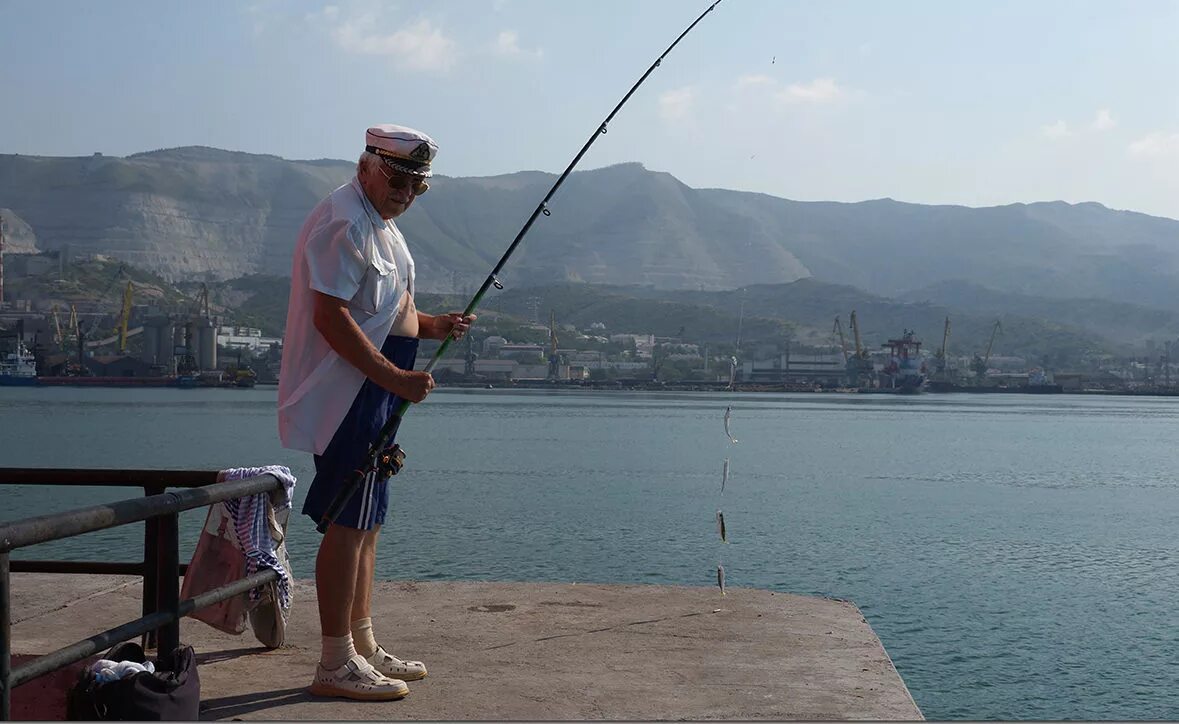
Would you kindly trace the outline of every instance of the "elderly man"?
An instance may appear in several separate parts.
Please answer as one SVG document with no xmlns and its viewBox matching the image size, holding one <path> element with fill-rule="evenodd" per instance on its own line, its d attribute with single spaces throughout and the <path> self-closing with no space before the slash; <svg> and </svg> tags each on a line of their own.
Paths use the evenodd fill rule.
<svg viewBox="0 0 1179 724">
<path fill-rule="evenodd" d="M 414 263 L 404 238 L 392 220 L 407 211 L 417 196 L 425 192 L 437 146 L 429 136 L 396 124 L 370 127 L 355 177 L 317 204 L 303 225 L 295 250 L 279 392 L 279 433 L 285 447 L 314 452 L 316 473 L 302 511 L 317 522 L 354 471 L 367 465 L 366 451 L 401 399 L 420 403 L 435 386 L 430 374 L 413 370 L 419 339 L 462 338 L 474 318 L 455 313 L 434 316 L 418 312 L 414 304 Z M 426 668 L 420 661 L 402 661 L 377 644 L 369 614 L 378 535 L 388 506 L 388 480 L 373 480 L 362 485 L 323 536 L 317 557 L 315 574 L 322 636 L 322 654 L 311 693 L 365 700 L 395 700 L 409 693 L 405 681 L 426 677 Z"/>
</svg>

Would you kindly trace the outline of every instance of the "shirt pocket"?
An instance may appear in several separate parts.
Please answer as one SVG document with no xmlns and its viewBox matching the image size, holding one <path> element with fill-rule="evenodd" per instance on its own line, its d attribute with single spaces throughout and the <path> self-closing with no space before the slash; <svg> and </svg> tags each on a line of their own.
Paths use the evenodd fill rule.
<svg viewBox="0 0 1179 724">
<path fill-rule="evenodd" d="M 372 316 L 398 301 L 399 275 L 396 266 L 376 256 L 368 265 L 357 298 L 357 308 L 368 315 Z"/>
</svg>

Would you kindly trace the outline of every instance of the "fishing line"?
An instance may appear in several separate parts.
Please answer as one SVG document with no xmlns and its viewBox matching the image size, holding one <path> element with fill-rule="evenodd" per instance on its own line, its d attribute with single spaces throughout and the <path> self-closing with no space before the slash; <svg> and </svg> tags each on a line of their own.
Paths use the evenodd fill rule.
<svg viewBox="0 0 1179 724">
<path fill-rule="evenodd" d="M 716 0 L 685 29 L 652 64 L 599 125 L 538 205 L 462 313 L 463 318 L 473 313 L 490 287 L 501 290 L 505 287 L 497 277 L 509 259 L 539 216 L 552 216 L 548 203 L 562 184 L 596 140 L 607 133 L 608 124 L 664 59 L 693 28 L 722 1 Z M 368 453 L 369 464 L 363 469 L 355 471 L 333 500 L 316 528 L 324 534 L 363 483 L 366 474 L 376 471 L 385 477 L 397 474 L 403 468 L 405 455 L 399 445 L 389 446 L 411 404 L 403 399 L 370 446 Z M 454 336 L 447 336 L 423 371 L 431 373 L 448 348 Z"/>
</svg>

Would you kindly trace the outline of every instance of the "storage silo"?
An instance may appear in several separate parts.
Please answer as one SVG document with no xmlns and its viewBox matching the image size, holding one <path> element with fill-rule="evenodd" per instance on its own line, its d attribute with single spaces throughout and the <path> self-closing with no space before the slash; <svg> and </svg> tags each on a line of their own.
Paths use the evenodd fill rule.
<svg viewBox="0 0 1179 724">
<path fill-rule="evenodd" d="M 208 371 L 217 369 L 216 329 L 211 319 L 203 318 L 195 322 L 197 332 L 195 341 L 197 349 L 196 358 L 201 369 Z"/>
<path fill-rule="evenodd" d="M 156 354 L 156 363 L 164 366 L 171 371 L 173 368 L 173 362 L 175 342 L 175 328 L 166 318 L 158 325 L 158 346 Z"/>
<path fill-rule="evenodd" d="M 148 364 L 156 364 L 159 344 L 159 328 L 151 324 L 149 320 L 144 323 L 142 336 L 141 359 Z"/>
</svg>

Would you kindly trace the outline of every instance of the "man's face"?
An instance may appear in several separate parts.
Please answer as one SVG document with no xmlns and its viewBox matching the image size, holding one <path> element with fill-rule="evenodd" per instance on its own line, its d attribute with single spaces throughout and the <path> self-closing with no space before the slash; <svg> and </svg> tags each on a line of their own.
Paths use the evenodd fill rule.
<svg viewBox="0 0 1179 724">
<path fill-rule="evenodd" d="M 360 180 L 365 192 L 376 211 L 385 219 L 392 219 L 404 213 L 412 204 L 416 196 L 413 189 L 424 179 L 419 177 L 396 172 L 382 164 L 378 164 L 375 173 L 366 174 Z"/>
</svg>

